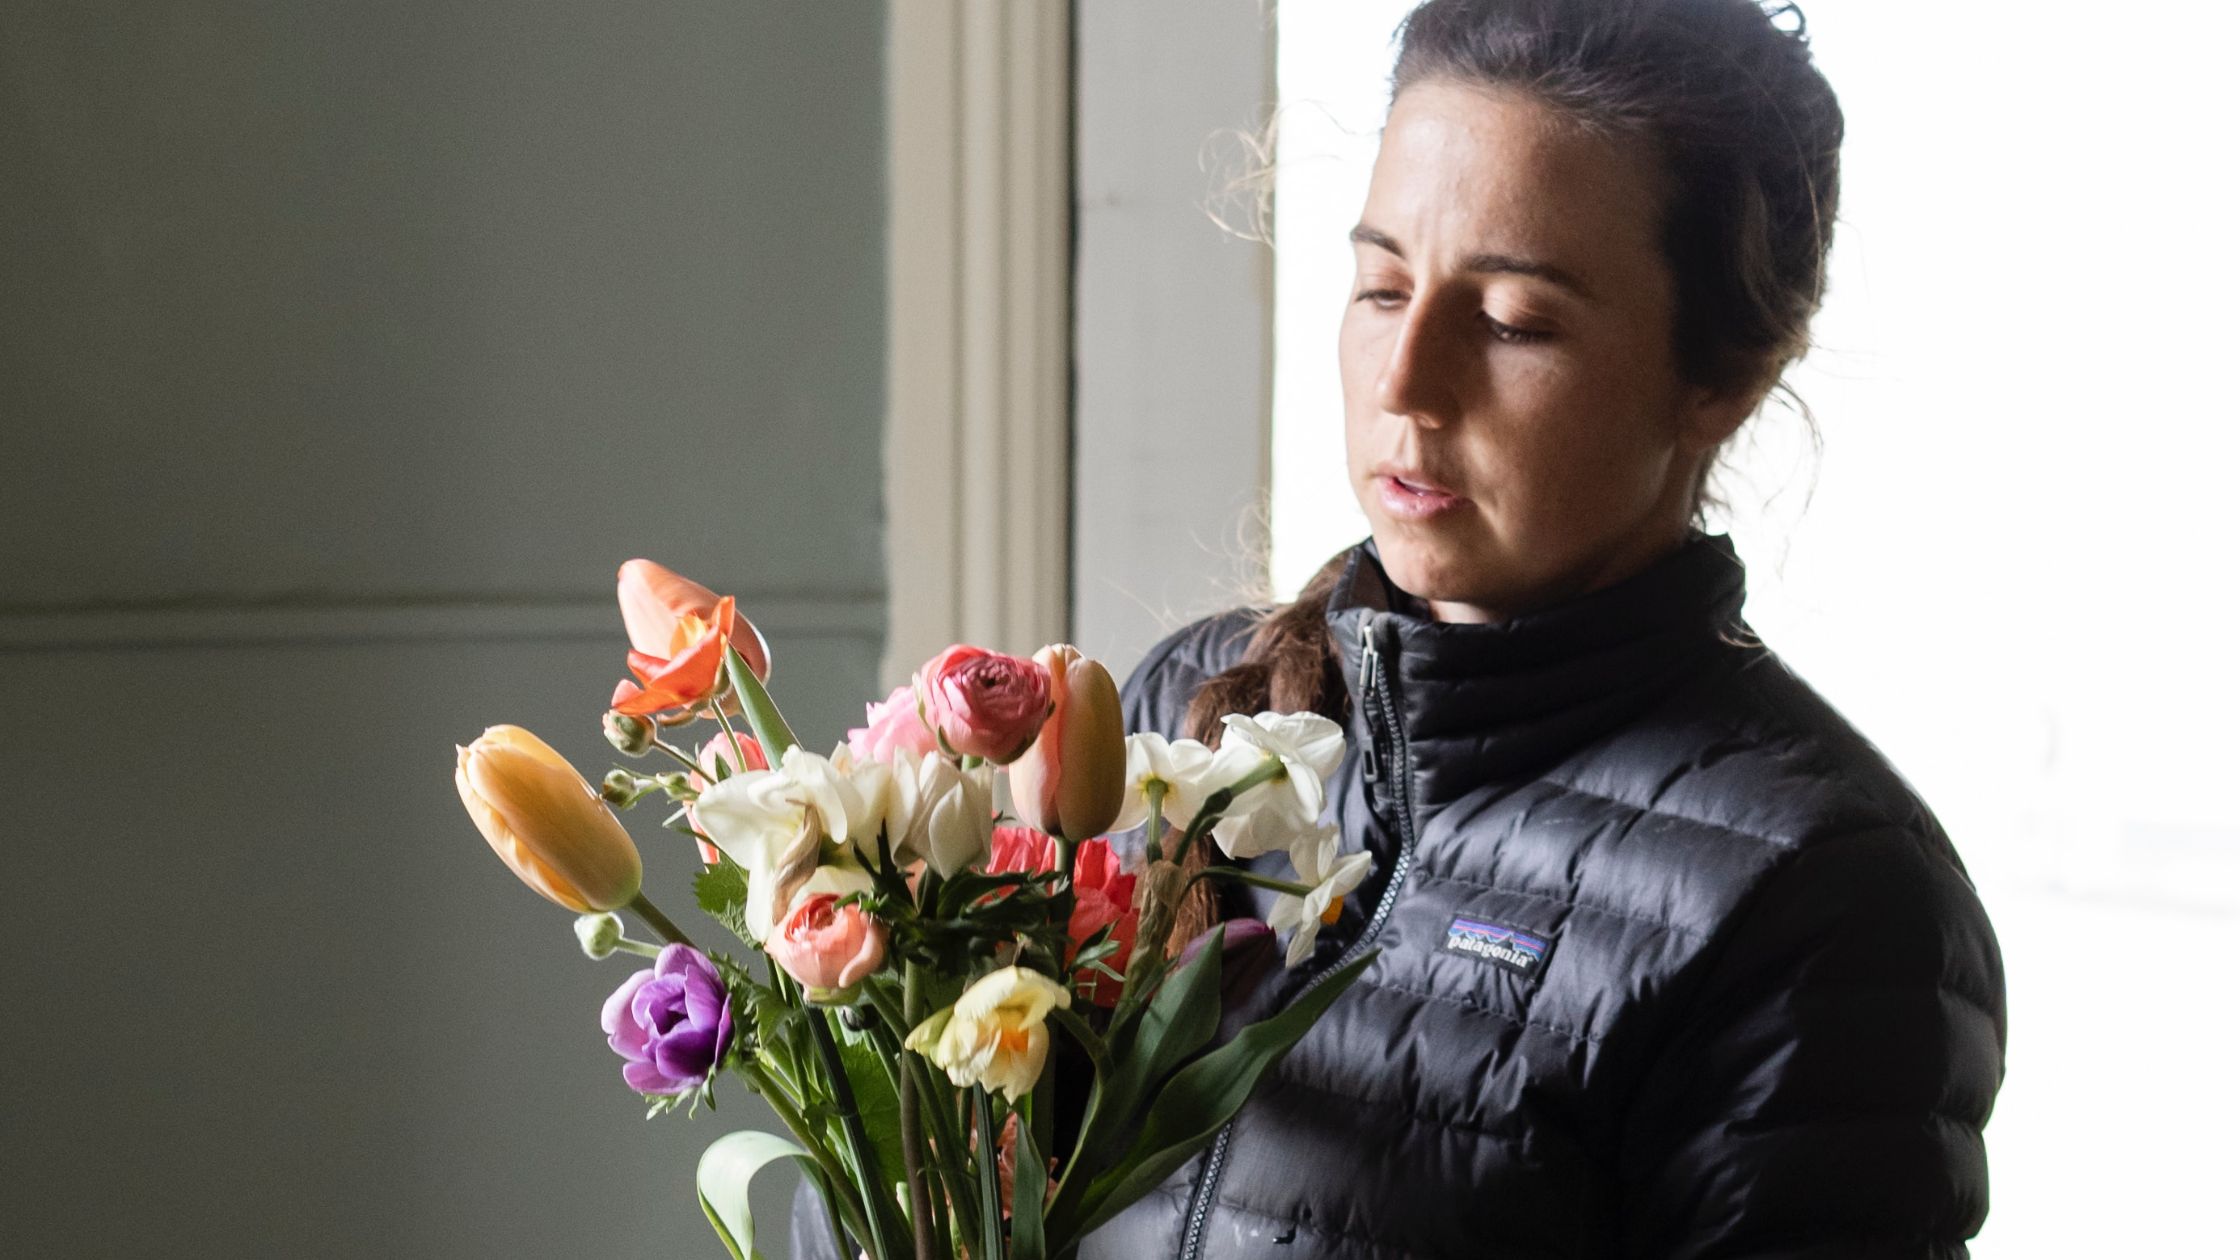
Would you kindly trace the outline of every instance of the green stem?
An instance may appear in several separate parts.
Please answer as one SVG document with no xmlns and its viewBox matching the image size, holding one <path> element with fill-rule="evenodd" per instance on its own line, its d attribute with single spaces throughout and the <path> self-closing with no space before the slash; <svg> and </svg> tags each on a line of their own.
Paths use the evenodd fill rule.
<svg viewBox="0 0 2240 1260">
<path fill-rule="evenodd" d="M 726 644 L 725 665 L 745 715 L 770 764 L 781 764 L 785 752 L 799 742 L 762 684 L 736 648 Z"/>
<path fill-rule="evenodd" d="M 904 1049 L 898 1058 L 919 1102 L 916 1119 L 931 1156 L 932 1166 L 926 1170 L 928 1191 L 931 1198 L 931 1176 L 939 1175 L 945 1192 L 934 1204 L 937 1250 L 941 1257 L 953 1256 L 949 1216 L 950 1209 L 970 1217 L 973 1205 L 964 1196 L 970 1183 L 956 1157 L 961 1147 L 953 1122 L 952 1101 L 944 1081 L 935 1075 L 930 1063 L 917 1053 Z M 903 1000 L 899 1011 L 891 1010 L 891 995 L 874 991 L 874 999 L 890 1022 L 898 1016 L 904 1037 L 924 1019 L 926 972 L 921 964 L 905 964 Z M 931 1132 L 924 1131 L 930 1117 Z"/>
<path fill-rule="evenodd" d="M 903 1161 L 911 1214 L 911 1228 L 915 1260 L 938 1260 L 932 1193 L 927 1171 L 925 1146 L 916 1076 L 905 1067 L 901 1072 L 898 1088 L 899 1122 Z M 898 1050 L 896 1058 L 900 1061 L 908 1052 Z"/>
<path fill-rule="evenodd" d="M 1051 1152 L 1054 1147 L 1054 1128 L 1056 1108 L 1056 1054 L 1046 1054 L 1043 1071 L 1031 1093 L 1028 1120 L 1032 1132 L 1034 1148 L 1038 1152 Z"/>
<path fill-rule="evenodd" d="M 652 746 L 679 762 L 691 773 L 705 776 L 702 767 L 692 758 L 681 750 L 666 742 L 656 738 Z"/>
<path fill-rule="evenodd" d="M 1110 1053 L 1104 1042 L 1082 1018 L 1068 1009 L 1054 1007 L 1047 1016 L 1069 1032 L 1091 1058 L 1099 1077 L 1108 1076 L 1112 1068 Z"/>
<path fill-rule="evenodd" d="M 668 942 L 696 948 L 688 937 L 670 920 L 649 901 L 641 890 L 626 906 L 658 935 Z"/>
<path fill-rule="evenodd" d="M 657 958 L 661 951 L 662 946 L 625 937 L 616 942 L 616 951 L 649 958 Z"/>
<path fill-rule="evenodd" d="M 865 1212 L 874 1225 L 871 1234 L 873 1260 L 898 1260 L 897 1249 L 890 1235 L 894 1207 L 873 1146 L 829 1026 L 830 1016 L 820 1008 L 804 1011 L 811 1038 L 827 1072 L 834 1107 L 850 1146 L 859 1175 L 859 1188 L 865 1199 Z"/>
<path fill-rule="evenodd" d="M 995 1123 L 992 1101 L 986 1089 L 977 1085 L 970 1089 L 975 1127 L 978 1137 L 976 1152 L 979 1176 L 980 1224 L 980 1255 L 974 1260 L 1002 1260 L 1004 1250 L 998 1160 L 998 1150 L 1001 1132 Z"/>
<path fill-rule="evenodd" d="M 737 731 L 733 728 L 727 715 L 723 713 L 721 702 L 717 701 L 711 705 L 712 711 L 723 730 L 725 739 L 731 742 L 733 754 L 740 758 L 743 766 L 744 758 L 743 747 Z M 712 784 L 715 780 L 724 776 L 717 774 L 710 774 L 702 777 Z M 716 760 L 721 764 L 721 753 Z"/>
<path fill-rule="evenodd" d="M 829 1149 L 822 1136 L 812 1129 L 792 1099 L 774 1086 L 760 1066 L 745 1062 L 737 1068 L 803 1145 L 834 1188 L 827 1198 L 829 1206 L 835 1207 L 843 1218 L 847 1230 L 861 1240 L 868 1240 L 870 1235 L 858 1205 L 838 1188 L 851 1184 L 846 1171 Z"/>
<path fill-rule="evenodd" d="M 1200 879 L 1229 879 L 1252 886 L 1300 897 L 1304 897 L 1315 890 L 1312 886 L 1261 875 L 1239 867 L 1210 865 L 1191 877 L 1190 884 L 1194 885 Z"/>
<path fill-rule="evenodd" d="M 1286 776 L 1287 771 L 1280 758 L 1270 753 L 1250 771 L 1236 782 L 1211 794 L 1188 827 L 1181 852 L 1173 859 L 1179 861 L 1188 851 L 1188 847 L 1212 827 L 1241 794 L 1264 783 Z"/>
<path fill-rule="evenodd" d="M 886 991 L 873 981 L 866 981 L 861 991 L 891 1030 L 898 1041 L 906 1039 L 915 1027 L 915 1021 L 907 1014 L 907 985 L 912 982 L 911 973 L 906 971 L 906 993 L 904 1005 L 897 1005 L 893 994 Z"/>
<path fill-rule="evenodd" d="M 1146 796 L 1148 807 L 1148 816 L 1146 826 L 1146 860 L 1157 863 L 1162 857 L 1161 844 L 1163 824 L 1163 804 L 1167 789 L 1165 781 L 1154 778 L 1146 782 Z"/>
</svg>

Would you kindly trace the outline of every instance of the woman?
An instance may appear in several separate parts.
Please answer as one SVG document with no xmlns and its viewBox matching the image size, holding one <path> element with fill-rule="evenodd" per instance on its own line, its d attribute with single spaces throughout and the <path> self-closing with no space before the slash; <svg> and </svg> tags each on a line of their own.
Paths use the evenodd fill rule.
<svg viewBox="0 0 2240 1260">
<path fill-rule="evenodd" d="M 1277 976 L 1256 1003 L 1285 1002 L 1339 960 L 1373 947 L 1380 955 L 1205 1155 L 1090 1241 L 1084 1257 L 1959 1257 L 1987 1211 L 1983 1127 L 2003 1071 L 2003 983 L 1995 939 L 1956 854 L 1931 814 L 1876 752 L 1743 627 L 1743 573 L 1727 541 L 1693 531 L 1715 455 L 1807 346 L 1835 209 L 1841 114 L 1788 8 L 1771 17 L 1751 0 L 1430 0 L 1405 25 L 1390 116 L 1355 242 L 1359 280 L 1340 335 L 1349 470 L 1374 538 L 1334 559 L 1290 607 L 1210 618 L 1156 648 L 1126 691 L 1134 728 L 1210 738 L 1223 711 L 1318 709 L 1348 724 L 1351 751 L 1332 795 L 1346 845 L 1372 853 L 1379 874 L 1350 899 L 1310 965 Z M 1249 893 L 1221 913 L 1266 917 Z"/>
</svg>

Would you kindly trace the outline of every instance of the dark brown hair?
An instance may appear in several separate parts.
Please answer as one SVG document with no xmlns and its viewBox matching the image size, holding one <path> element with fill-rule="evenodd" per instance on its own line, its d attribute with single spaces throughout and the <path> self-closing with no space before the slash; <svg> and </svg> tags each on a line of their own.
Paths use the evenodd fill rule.
<svg viewBox="0 0 2240 1260">
<path fill-rule="evenodd" d="M 1834 223 L 1843 117 L 1832 89 L 1813 64 L 1798 7 L 1747 0 L 1428 0 L 1405 19 L 1393 81 L 1395 94 L 1423 81 L 1445 81 L 1520 88 L 1583 128 L 1645 141 L 1665 176 L 1662 250 L 1675 278 L 1674 343 L 1680 370 L 1691 383 L 1722 390 L 1765 390 L 1809 345 L 1809 323 L 1820 304 Z M 1343 699 L 1324 616 L 1346 556 L 1340 554 L 1294 600 L 1260 619 L 1240 664 L 1206 681 L 1189 707 L 1190 735 L 1209 744 L 1219 741 L 1219 716 L 1231 712 L 1333 710 Z M 1184 941 L 1211 922 L 1211 899 L 1186 909 L 1176 934 Z M 1699 508 L 1707 494 L 1708 459 L 1696 487 Z"/>
</svg>

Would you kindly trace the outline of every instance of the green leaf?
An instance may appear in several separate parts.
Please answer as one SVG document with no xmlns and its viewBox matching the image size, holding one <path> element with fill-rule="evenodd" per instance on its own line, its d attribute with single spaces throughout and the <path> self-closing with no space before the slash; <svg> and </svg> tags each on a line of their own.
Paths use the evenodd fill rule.
<svg viewBox="0 0 2240 1260">
<path fill-rule="evenodd" d="M 1140 1017 L 1111 1047 L 1115 1061 L 1113 1076 L 1101 1083 L 1096 1114 L 1085 1127 L 1082 1142 L 1093 1158 L 1101 1154 L 1100 1147 L 1119 1137 L 1138 1111 L 1141 1100 L 1178 1065 L 1209 1043 L 1218 1029 L 1220 1013 L 1219 987 L 1225 929 L 1218 929 L 1192 961 L 1165 980 Z"/>
<path fill-rule="evenodd" d="M 1140 1116 L 1144 1099 L 1174 1067 L 1203 1048 L 1217 1032 L 1220 1011 L 1219 992 L 1223 933 L 1214 935 L 1191 961 L 1168 978 L 1136 1020 L 1113 1030 L 1106 1040 L 1112 1068 L 1097 1074 L 1076 1151 L 1049 1212 L 1053 1222 L 1075 1215 Z"/>
<path fill-rule="evenodd" d="M 1047 1191 L 1047 1167 L 1032 1135 L 1033 1125 L 1023 1116 L 1017 1128 L 1012 1216 L 1009 1260 L 1045 1260 L 1044 1202 Z"/>
<path fill-rule="evenodd" d="M 734 1260 L 760 1260 L 761 1254 L 755 1249 L 749 1190 L 753 1177 L 772 1162 L 791 1157 L 814 1169 L 807 1151 L 784 1138 L 762 1131 L 744 1130 L 720 1138 L 703 1153 L 696 1172 L 700 1205 Z"/>
<path fill-rule="evenodd" d="M 754 942 L 743 918 L 748 892 L 747 873 L 727 856 L 723 856 L 716 865 L 706 868 L 694 880 L 695 897 L 700 908 L 745 942 Z"/>
<path fill-rule="evenodd" d="M 903 1165 L 899 1102 L 890 1068 L 876 1043 L 868 1038 L 841 1038 L 836 1040 L 839 1056 L 853 1090 L 859 1114 L 876 1153 L 882 1176 L 892 1179 L 902 1176 Z M 836 1136 L 835 1141 L 844 1145 L 844 1138 Z"/>
<path fill-rule="evenodd" d="M 1116 1167 L 1092 1183 L 1083 1199 L 1081 1220 L 1054 1222 L 1052 1233 L 1064 1246 L 1089 1232 L 1152 1190 L 1196 1154 L 1240 1109 L 1266 1069 L 1280 1059 L 1378 956 L 1374 949 L 1333 974 L 1279 1014 L 1244 1029 L 1234 1040 L 1181 1069 L 1157 1096 L 1143 1129 Z"/>
</svg>

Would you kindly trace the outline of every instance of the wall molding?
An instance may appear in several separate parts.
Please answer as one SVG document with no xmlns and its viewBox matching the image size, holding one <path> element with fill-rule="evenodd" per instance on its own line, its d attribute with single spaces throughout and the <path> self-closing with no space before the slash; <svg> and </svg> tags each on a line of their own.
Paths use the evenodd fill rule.
<svg viewBox="0 0 2240 1260">
<path fill-rule="evenodd" d="M 530 641 L 624 639 L 619 615 L 611 599 L 571 601 L 467 601 L 412 603 L 158 604 L 48 609 L 0 609 L 0 654 L 81 650 L 503 640 Z M 887 606 L 879 597 L 740 596 L 740 603 L 764 634 L 773 639 L 816 636 L 880 639 L 886 630 Z"/>
<path fill-rule="evenodd" d="M 888 6 L 887 409 L 884 482 L 890 619 L 882 675 L 890 685 L 948 643 L 965 641 L 1019 653 L 1068 636 L 1070 596 L 1070 260 L 1072 25 L 1070 0 L 913 0 Z"/>
</svg>

